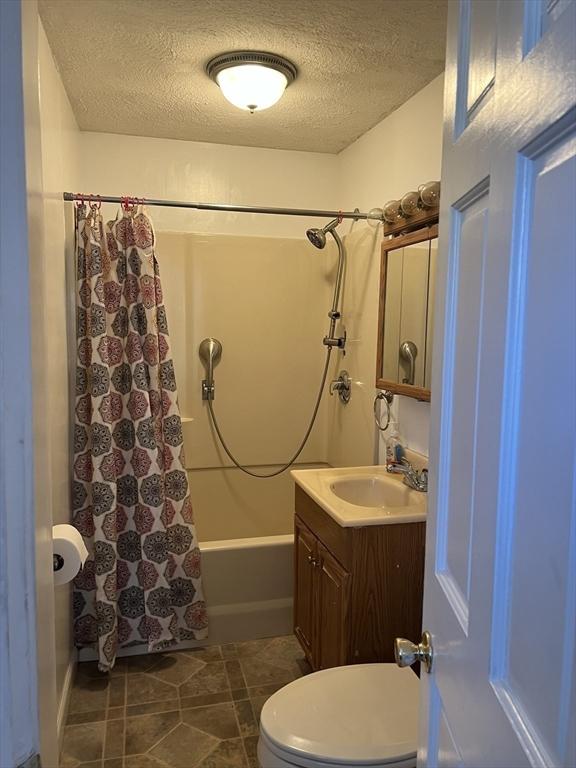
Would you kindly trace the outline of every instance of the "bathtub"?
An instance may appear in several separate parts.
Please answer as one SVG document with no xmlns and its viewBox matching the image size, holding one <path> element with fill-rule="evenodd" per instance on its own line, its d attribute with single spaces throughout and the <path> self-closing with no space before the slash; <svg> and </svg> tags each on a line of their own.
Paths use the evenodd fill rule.
<svg viewBox="0 0 576 768">
<path fill-rule="evenodd" d="M 293 580 L 293 554 L 294 534 L 201 542 L 203 586 L 208 607 L 209 625 L 209 639 L 201 641 L 185 641 L 178 644 L 179 649 L 191 648 L 288 634 L 292 632 Z M 118 657 L 148 653 L 147 645 L 118 649 Z M 82 648 L 79 652 L 79 661 L 92 661 L 98 657 L 93 648 Z"/>
<path fill-rule="evenodd" d="M 209 645 L 292 633 L 293 578 L 293 552 L 294 484 L 289 472 L 267 480 L 256 480 L 231 467 L 188 469 L 191 494 L 200 549 L 202 554 L 202 577 L 210 624 Z M 326 467 L 319 463 L 300 463 L 299 468 Z M 259 471 L 269 471 L 275 467 L 258 467 Z"/>
<path fill-rule="evenodd" d="M 293 577 L 293 534 L 201 542 L 203 582 L 210 624 L 209 644 L 217 644 L 292 633 Z"/>
</svg>

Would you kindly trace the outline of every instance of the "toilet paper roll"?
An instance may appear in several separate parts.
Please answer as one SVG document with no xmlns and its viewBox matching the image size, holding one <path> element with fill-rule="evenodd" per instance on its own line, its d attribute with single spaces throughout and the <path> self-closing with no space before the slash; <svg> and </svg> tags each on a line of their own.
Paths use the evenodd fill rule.
<svg viewBox="0 0 576 768">
<path fill-rule="evenodd" d="M 71 525 L 65 524 L 60 524 L 53 527 L 54 578 L 54 585 L 60 585 L 70 582 L 79 572 L 87 558 L 88 552 L 82 537 L 78 530 Z"/>
</svg>

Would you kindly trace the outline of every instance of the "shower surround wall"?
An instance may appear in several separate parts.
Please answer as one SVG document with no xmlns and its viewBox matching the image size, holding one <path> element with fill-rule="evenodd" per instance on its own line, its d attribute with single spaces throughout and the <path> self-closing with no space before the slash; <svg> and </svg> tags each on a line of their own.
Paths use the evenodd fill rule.
<svg viewBox="0 0 576 768">
<path fill-rule="evenodd" d="M 215 392 L 214 409 L 226 441 L 238 459 L 260 473 L 284 463 L 295 452 L 308 426 L 319 386 L 324 362 L 322 339 L 326 331 L 336 259 L 335 247 L 318 252 L 304 239 L 171 233 L 159 233 L 157 250 L 169 318 L 175 370 L 178 381 L 187 466 L 199 538 L 201 542 L 292 533 L 293 511 L 290 475 L 261 480 L 249 477 L 233 466 L 216 439 L 200 389 L 205 370 L 197 355 L 200 341 L 209 335 L 218 338 L 223 346 L 222 359 L 215 369 Z M 326 463 L 325 414 L 321 407 L 313 432 L 297 463 L 302 464 Z"/>
</svg>

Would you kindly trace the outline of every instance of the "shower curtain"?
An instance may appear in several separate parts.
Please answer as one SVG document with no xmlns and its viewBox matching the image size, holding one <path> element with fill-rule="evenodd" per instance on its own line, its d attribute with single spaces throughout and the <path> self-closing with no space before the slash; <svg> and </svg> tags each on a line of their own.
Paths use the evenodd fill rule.
<svg viewBox="0 0 576 768">
<path fill-rule="evenodd" d="M 74 584 L 74 630 L 76 646 L 97 646 L 100 670 L 112 669 L 118 648 L 146 644 L 149 650 L 165 648 L 182 639 L 204 639 L 207 635 L 207 619 L 201 584 L 200 557 L 182 452 L 183 442 L 173 364 L 170 354 L 167 321 L 154 246 L 154 231 L 150 220 L 141 208 L 122 211 L 105 228 L 97 205 L 78 207 L 76 215 L 77 295 L 77 354 L 72 505 L 74 524 L 83 536 L 91 554 Z"/>
</svg>

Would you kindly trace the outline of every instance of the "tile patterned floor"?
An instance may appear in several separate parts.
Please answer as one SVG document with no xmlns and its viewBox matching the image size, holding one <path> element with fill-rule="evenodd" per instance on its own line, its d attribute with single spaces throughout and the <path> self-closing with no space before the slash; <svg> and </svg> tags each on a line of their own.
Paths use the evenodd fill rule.
<svg viewBox="0 0 576 768">
<path fill-rule="evenodd" d="M 71 695 L 60 768 L 257 768 L 256 749 L 260 711 L 267 698 L 284 685 L 310 671 L 295 637 L 286 636 L 186 651 L 119 658 L 113 671 L 108 676 L 100 673 L 95 662 L 81 663 Z"/>
</svg>

